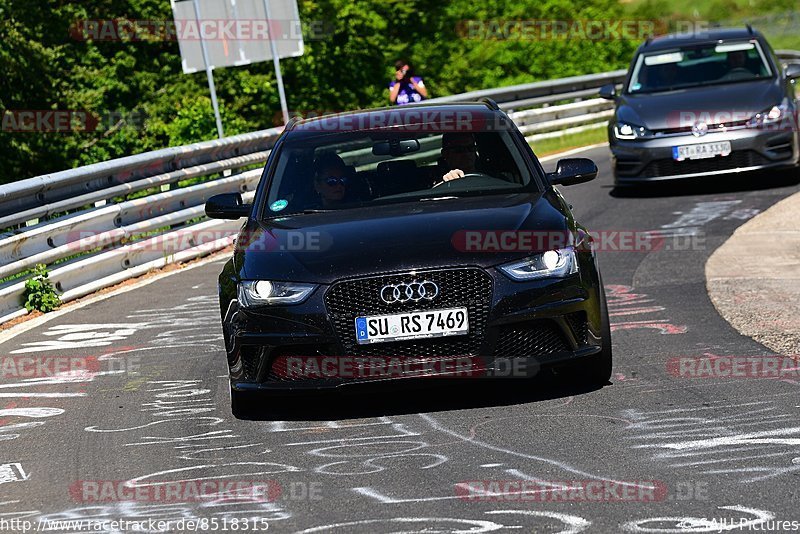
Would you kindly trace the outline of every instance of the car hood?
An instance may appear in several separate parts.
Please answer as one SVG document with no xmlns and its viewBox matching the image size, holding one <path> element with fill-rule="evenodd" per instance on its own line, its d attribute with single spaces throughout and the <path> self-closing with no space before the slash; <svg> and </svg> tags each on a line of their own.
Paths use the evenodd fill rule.
<svg viewBox="0 0 800 534">
<path fill-rule="evenodd" d="M 331 283 L 337 279 L 408 270 L 465 265 L 488 267 L 530 255 L 532 250 L 478 251 L 465 249 L 465 232 L 491 232 L 496 236 L 498 231 L 545 231 L 568 235 L 570 220 L 559 209 L 559 199 L 552 193 L 526 193 L 383 205 L 324 213 L 295 215 L 246 225 L 240 235 L 234 256 L 234 264 L 241 279 L 266 279 L 318 283 Z"/>
<path fill-rule="evenodd" d="M 781 102 L 783 95 L 780 79 L 717 85 L 699 88 L 691 88 L 660 93 L 630 95 L 625 93 L 619 97 L 617 106 L 617 120 L 634 123 L 652 130 L 659 130 L 690 126 L 696 121 L 711 123 L 722 123 L 746 119 Z"/>
</svg>

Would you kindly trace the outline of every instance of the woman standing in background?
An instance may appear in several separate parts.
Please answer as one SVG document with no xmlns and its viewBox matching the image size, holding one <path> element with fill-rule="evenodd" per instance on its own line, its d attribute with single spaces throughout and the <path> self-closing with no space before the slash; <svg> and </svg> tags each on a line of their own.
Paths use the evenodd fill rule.
<svg viewBox="0 0 800 534">
<path fill-rule="evenodd" d="M 428 93 L 422 78 L 414 74 L 413 68 L 410 62 L 403 60 L 398 60 L 395 64 L 396 71 L 395 80 L 391 81 L 389 85 L 390 95 L 390 102 L 394 105 L 403 105 L 419 102 L 428 97 Z"/>
</svg>

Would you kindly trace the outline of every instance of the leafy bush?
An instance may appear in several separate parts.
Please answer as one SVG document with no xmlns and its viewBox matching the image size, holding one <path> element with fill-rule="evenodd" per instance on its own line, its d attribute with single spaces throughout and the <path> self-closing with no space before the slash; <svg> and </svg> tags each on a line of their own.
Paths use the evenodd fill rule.
<svg viewBox="0 0 800 534">
<path fill-rule="evenodd" d="M 61 304 L 61 301 L 48 277 L 49 276 L 45 264 L 37 264 L 32 272 L 34 276 L 25 282 L 25 291 L 23 297 L 25 301 L 25 308 L 29 311 L 37 310 L 46 313 L 52 311 Z"/>
</svg>

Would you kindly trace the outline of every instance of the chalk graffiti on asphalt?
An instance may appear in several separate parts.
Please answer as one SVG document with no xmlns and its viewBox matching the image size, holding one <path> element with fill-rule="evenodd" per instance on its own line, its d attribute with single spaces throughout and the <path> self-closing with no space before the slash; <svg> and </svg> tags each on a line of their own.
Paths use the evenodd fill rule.
<svg viewBox="0 0 800 534">
<path fill-rule="evenodd" d="M 665 307 L 655 304 L 653 299 L 643 293 L 634 293 L 634 288 L 626 285 L 606 285 L 605 287 L 612 332 L 617 331 L 639 329 L 653 329 L 662 334 L 683 334 L 689 329 L 684 325 L 676 325 L 664 318 L 637 320 L 628 320 L 628 317 L 659 313 L 665 311 Z M 623 321 L 615 320 L 616 317 L 626 317 Z"/>
</svg>

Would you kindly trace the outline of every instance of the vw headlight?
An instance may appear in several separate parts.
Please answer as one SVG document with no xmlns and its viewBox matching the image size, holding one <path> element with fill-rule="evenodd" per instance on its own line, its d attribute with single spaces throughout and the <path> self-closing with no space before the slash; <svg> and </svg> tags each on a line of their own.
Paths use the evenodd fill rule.
<svg viewBox="0 0 800 534">
<path fill-rule="evenodd" d="M 758 113 L 751 118 L 747 123 L 747 127 L 759 127 L 761 126 L 775 123 L 787 117 L 789 110 L 787 104 L 780 104 Z"/>
<path fill-rule="evenodd" d="M 649 131 L 644 127 L 625 122 L 617 122 L 614 127 L 614 134 L 617 139 L 630 140 L 649 136 Z"/>
<path fill-rule="evenodd" d="M 498 268 L 515 281 L 525 281 L 544 278 L 561 277 L 576 273 L 578 269 L 577 259 L 573 247 L 556 250 L 550 250 L 527 258 L 523 260 L 503 265 Z"/>
<path fill-rule="evenodd" d="M 264 305 L 282 305 L 299 304 L 306 300 L 316 287 L 316 285 L 300 283 L 258 280 L 256 281 L 243 281 L 238 284 L 238 300 L 246 307 Z"/>
</svg>

